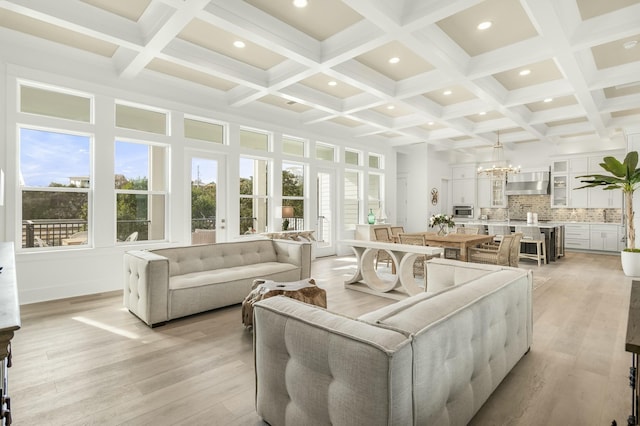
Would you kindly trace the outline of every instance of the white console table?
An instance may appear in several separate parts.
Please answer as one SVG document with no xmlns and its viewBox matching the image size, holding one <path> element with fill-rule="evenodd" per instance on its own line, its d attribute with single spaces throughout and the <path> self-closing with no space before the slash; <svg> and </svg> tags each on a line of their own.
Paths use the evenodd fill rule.
<svg viewBox="0 0 640 426">
<path fill-rule="evenodd" d="M 398 289 L 410 296 L 425 290 L 416 284 L 413 274 L 413 264 L 417 257 L 421 255 L 435 256 L 442 255 L 444 249 L 440 247 L 411 245 L 359 240 L 342 240 L 338 242 L 352 247 L 357 257 L 357 270 L 353 277 L 344 282 L 345 287 L 356 290 L 401 300 L 404 296 L 395 296 L 391 291 Z M 378 250 L 384 250 L 388 252 L 395 263 L 397 272 L 392 280 L 383 280 L 377 274 L 374 266 L 375 258 Z M 363 282 L 367 287 L 355 285 Z"/>
<path fill-rule="evenodd" d="M 13 337 L 15 331 L 21 327 L 17 285 L 14 247 L 12 242 L 2 242 L 0 245 L 0 277 L 0 425 L 11 425 L 10 399 L 8 393 L 8 369 L 11 365 L 11 347 L 10 342 Z"/>
</svg>

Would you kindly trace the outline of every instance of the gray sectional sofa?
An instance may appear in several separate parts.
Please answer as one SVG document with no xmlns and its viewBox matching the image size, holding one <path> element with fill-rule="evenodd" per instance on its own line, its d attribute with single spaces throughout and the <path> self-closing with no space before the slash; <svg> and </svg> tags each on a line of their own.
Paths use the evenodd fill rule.
<svg viewBox="0 0 640 426">
<path fill-rule="evenodd" d="M 427 264 L 428 293 L 422 293 L 353 319 L 283 297 L 268 298 L 254 306 L 254 345 L 256 376 L 256 407 L 258 415 L 272 426 L 291 425 L 466 425 L 532 344 L 532 273 L 528 270 L 506 267 L 474 264 L 446 259 L 432 259 Z"/>
<path fill-rule="evenodd" d="M 144 322 L 153 327 L 174 319 L 201 312 L 242 302 L 249 293 L 254 279 L 262 279 L 278 281 L 296 281 L 310 277 L 311 261 L 311 243 L 283 240 L 269 240 L 265 239 L 170 248 L 145 251 L 141 250 L 127 251 L 124 256 L 124 305 Z"/>
</svg>

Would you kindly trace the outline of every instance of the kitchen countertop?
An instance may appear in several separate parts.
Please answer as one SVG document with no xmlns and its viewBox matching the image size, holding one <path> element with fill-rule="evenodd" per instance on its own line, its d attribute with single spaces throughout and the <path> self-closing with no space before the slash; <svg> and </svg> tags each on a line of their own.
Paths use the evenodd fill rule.
<svg viewBox="0 0 640 426">
<path fill-rule="evenodd" d="M 493 225 L 528 226 L 537 226 L 541 228 L 549 228 L 564 225 L 578 224 L 583 225 L 614 225 L 621 226 L 624 224 L 617 222 L 588 222 L 566 221 L 541 221 L 536 224 L 527 224 L 526 220 L 511 220 L 507 221 L 503 220 L 490 220 L 468 219 L 460 218 L 458 219 L 454 218 L 454 222 L 462 224 L 479 225 Z"/>
</svg>

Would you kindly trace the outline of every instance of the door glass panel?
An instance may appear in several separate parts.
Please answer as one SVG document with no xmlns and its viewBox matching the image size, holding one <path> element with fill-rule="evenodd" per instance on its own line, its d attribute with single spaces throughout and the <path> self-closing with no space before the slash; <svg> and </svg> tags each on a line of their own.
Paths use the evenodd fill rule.
<svg viewBox="0 0 640 426">
<path fill-rule="evenodd" d="M 191 165 L 191 239 L 192 244 L 216 243 L 216 219 L 218 176 L 218 161 L 211 159 L 193 157 Z"/>
<path fill-rule="evenodd" d="M 327 173 L 319 172 L 317 180 L 317 187 L 318 198 L 317 202 L 318 210 L 318 225 L 317 236 L 318 248 L 329 247 L 333 245 L 332 236 L 332 230 L 333 224 L 331 200 L 332 198 L 331 193 L 332 183 L 331 174 Z"/>
</svg>

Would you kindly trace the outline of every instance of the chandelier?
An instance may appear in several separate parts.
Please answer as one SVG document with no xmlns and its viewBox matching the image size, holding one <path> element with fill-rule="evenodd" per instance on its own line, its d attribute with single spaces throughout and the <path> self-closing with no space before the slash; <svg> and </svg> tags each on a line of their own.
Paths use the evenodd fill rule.
<svg viewBox="0 0 640 426">
<path fill-rule="evenodd" d="M 504 157 L 504 151 L 503 146 L 500 142 L 499 137 L 499 130 L 497 133 L 497 143 L 493 146 L 492 159 L 493 165 L 489 168 L 478 167 L 478 175 L 484 174 L 488 176 L 500 178 L 505 178 L 510 173 L 514 174 L 520 172 L 520 166 L 515 167 L 510 164 L 507 166 Z"/>
</svg>

